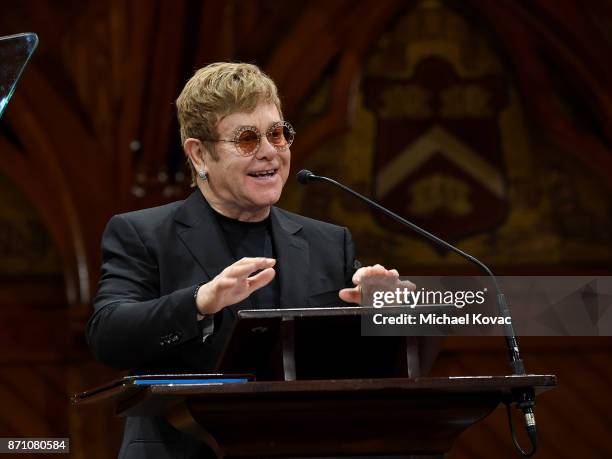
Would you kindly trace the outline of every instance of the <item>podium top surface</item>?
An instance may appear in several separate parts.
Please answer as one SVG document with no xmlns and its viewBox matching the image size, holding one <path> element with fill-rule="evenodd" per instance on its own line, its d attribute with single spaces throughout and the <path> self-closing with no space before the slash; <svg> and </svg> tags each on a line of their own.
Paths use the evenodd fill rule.
<svg viewBox="0 0 612 459">
<path fill-rule="evenodd" d="M 160 384 L 139 386 L 137 390 L 132 386 L 116 387 L 81 394 L 72 400 L 76 405 L 106 401 L 119 402 L 118 412 L 124 415 L 141 415 L 136 413 L 140 411 L 149 412 L 147 399 L 157 408 L 172 399 L 221 399 L 241 397 L 258 398 L 291 398 L 309 396 L 333 397 L 341 393 L 343 397 L 362 397 L 366 394 L 393 398 L 429 395 L 464 395 L 495 394 L 499 396 L 509 395 L 516 389 L 528 387 L 534 388 L 536 395 L 556 386 L 556 375 L 522 375 L 520 376 L 470 376 L 407 378 L 359 379 L 316 380 L 280 381 L 256 381 L 227 384 Z M 140 409 L 134 410 L 134 405 L 140 405 Z"/>
<path fill-rule="evenodd" d="M 407 306 L 385 306 L 384 309 L 370 306 L 351 306 L 347 307 L 324 307 L 302 308 L 257 309 L 239 310 L 237 316 L 241 319 L 258 319 L 281 318 L 309 318 L 349 316 L 359 316 L 377 313 L 382 311 L 388 313 L 397 313 L 414 310 L 414 308 Z M 440 309 L 449 308 L 448 304 L 431 304 L 433 305 L 418 306 L 418 309 Z"/>
<path fill-rule="evenodd" d="M 157 385 L 146 388 L 150 393 L 159 395 L 166 394 L 190 396 L 225 394 L 294 394 L 303 393 L 366 392 L 373 391 L 433 393 L 509 393 L 514 389 L 529 387 L 534 387 L 537 394 L 556 386 L 556 375 L 510 375 L 508 376 L 467 376 L 408 378 L 356 379 L 321 380 L 275 381 L 257 381 L 241 384 L 207 386 L 193 385 Z"/>
</svg>

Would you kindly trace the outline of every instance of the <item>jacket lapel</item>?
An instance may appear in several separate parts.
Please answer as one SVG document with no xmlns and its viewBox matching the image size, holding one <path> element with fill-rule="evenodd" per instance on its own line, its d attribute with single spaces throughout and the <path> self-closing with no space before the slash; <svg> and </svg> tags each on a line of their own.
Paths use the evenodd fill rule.
<svg viewBox="0 0 612 459">
<path fill-rule="evenodd" d="M 215 216 L 200 191 L 196 190 L 185 201 L 176 213 L 175 220 L 183 227 L 178 230 L 178 235 L 198 264 L 202 267 L 210 281 L 224 269 L 235 262 Z"/>
<path fill-rule="evenodd" d="M 277 261 L 276 267 L 279 278 L 281 294 L 280 303 L 280 308 L 290 308 L 305 307 L 307 302 L 309 273 L 309 243 L 300 235 L 301 225 L 288 217 L 281 209 L 273 207 L 271 213 L 272 232 Z"/>
<path fill-rule="evenodd" d="M 178 229 L 178 234 L 183 243 L 206 274 L 208 280 L 212 279 L 228 266 L 235 262 L 215 216 L 200 191 L 196 190 L 185 201 L 176 213 L 175 220 L 182 228 Z M 307 303 L 309 271 L 309 243 L 299 235 L 302 226 L 291 219 L 280 209 L 273 207 L 271 211 L 271 222 L 272 234 L 277 261 L 276 268 L 281 290 L 280 306 L 284 308 L 305 307 Z M 248 299 L 240 303 L 239 309 L 251 306 Z"/>
</svg>

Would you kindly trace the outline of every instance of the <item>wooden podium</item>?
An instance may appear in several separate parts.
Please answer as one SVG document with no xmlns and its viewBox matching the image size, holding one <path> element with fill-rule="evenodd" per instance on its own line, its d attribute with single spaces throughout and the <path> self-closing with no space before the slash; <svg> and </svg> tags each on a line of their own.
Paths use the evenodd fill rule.
<svg viewBox="0 0 612 459">
<path fill-rule="evenodd" d="M 255 373 L 257 381 L 221 384 L 196 381 L 198 374 L 183 382 L 134 384 L 138 377 L 127 378 L 124 382 L 74 396 L 74 403 L 90 403 L 112 398 L 119 416 L 165 416 L 174 427 L 197 437 L 207 444 L 221 457 L 299 457 L 360 456 L 443 457 L 463 430 L 487 416 L 502 402 L 512 401 L 518 393 L 527 390 L 538 394 L 556 384 L 554 375 L 495 376 L 432 378 L 420 376 L 431 364 L 432 344 L 425 339 L 405 337 L 363 337 L 360 332 L 361 316 L 372 312 L 365 308 L 328 308 L 241 311 L 230 340 L 218 363 L 218 370 L 224 373 Z"/>
</svg>

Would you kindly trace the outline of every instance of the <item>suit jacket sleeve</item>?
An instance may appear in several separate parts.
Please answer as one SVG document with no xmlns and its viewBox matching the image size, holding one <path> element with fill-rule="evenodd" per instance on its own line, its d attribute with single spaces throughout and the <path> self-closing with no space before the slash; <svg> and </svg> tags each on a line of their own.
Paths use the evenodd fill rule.
<svg viewBox="0 0 612 459">
<path fill-rule="evenodd" d="M 125 216 L 117 215 L 110 220 L 102 238 L 102 253 L 103 261 L 98 293 L 94 301 L 94 313 L 87 325 L 87 336 L 88 342 L 98 360 L 110 366 L 122 369 L 144 367 L 152 365 L 156 367 L 171 367 L 180 346 L 186 342 L 202 336 L 196 319 L 197 311 L 193 295 L 196 285 L 186 287 L 160 297 L 159 269 L 156 256 L 147 249 L 136 229 Z"/>
</svg>

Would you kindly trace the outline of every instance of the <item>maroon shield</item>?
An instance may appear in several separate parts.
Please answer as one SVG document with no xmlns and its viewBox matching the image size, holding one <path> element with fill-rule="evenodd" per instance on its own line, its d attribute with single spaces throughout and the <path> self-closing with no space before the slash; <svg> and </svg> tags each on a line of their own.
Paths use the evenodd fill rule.
<svg viewBox="0 0 612 459">
<path fill-rule="evenodd" d="M 500 111 L 508 104 L 508 84 L 503 75 L 489 74 L 473 78 L 461 78 L 449 62 L 440 57 L 429 57 L 419 62 L 413 74 L 408 78 L 388 77 L 371 77 L 364 81 L 366 107 L 376 115 L 376 126 L 373 168 L 373 195 L 385 206 L 447 240 L 456 241 L 471 235 L 484 232 L 498 225 L 505 217 L 509 209 L 501 146 L 499 121 Z M 399 229 L 398 225 L 385 220 L 385 227 Z"/>
</svg>

